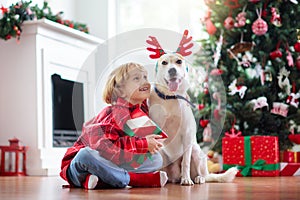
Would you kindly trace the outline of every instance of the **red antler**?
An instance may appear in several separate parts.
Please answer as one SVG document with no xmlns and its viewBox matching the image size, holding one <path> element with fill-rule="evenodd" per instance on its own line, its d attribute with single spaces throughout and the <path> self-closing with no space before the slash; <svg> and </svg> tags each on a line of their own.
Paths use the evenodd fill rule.
<svg viewBox="0 0 300 200">
<path fill-rule="evenodd" d="M 164 50 L 161 47 L 159 43 L 156 38 L 157 37 L 150 36 L 148 37 L 152 40 L 146 40 L 147 43 L 157 48 L 153 48 L 149 47 L 146 49 L 149 51 L 155 52 L 153 53 L 156 53 L 148 56 L 153 59 L 159 58 L 164 54 L 165 54 Z"/>
<path fill-rule="evenodd" d="M 188 37 L 188 30 L 185 30 L 182 38 L 176 52 L 177 53 L 181 54 L 183 56 L 187 56 L 191 54 L 193 52 L 189 51 L 186 51 L 189 49 L 193 47 L 193 43 L 188 43 L 192 40 L 192 36 L 191 35 L 188 39 L 187 35 Z M 185 44 L 189 44 L 185 47 L 184 46 Z"/>
</svg>

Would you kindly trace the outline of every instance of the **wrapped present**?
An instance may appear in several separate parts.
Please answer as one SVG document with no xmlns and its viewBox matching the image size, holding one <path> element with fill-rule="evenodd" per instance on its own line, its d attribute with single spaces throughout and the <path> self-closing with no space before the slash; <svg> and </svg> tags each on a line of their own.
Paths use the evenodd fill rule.
<svg viewBox="0 0 300 200">
<path fill-rule="evenodd" d="M 283 156 L 282 160 L 283 162 L 292 163 L 300 163 L 300 152 L 296 152 L 289 150 L 285 151 L 283 151 Z"/>
<path fill-rule="evenodd" d="M 232 167 L 237 166 L 239 170 L 238 176 L 279 176 L 279 154 L 278 137 L 272 136 L 245 136 L 243 137 L 224 137 L 222 140 L 223 162 L 223 169 L 226 170 Z"/>
<path fill-rule="evenodd" d="M 281 162 L 280 165 L 280 176 L 300 176 L 300 163 L 293 163 Z"/>
<path fill-rule="evenodd" d="M 141 109 L 137 108 L 131 114 L 131 118 L 127 120 L 124 126 L 124 129 L 125 133 L 131 136 L 135 136 L 134 135 L 141 137 L 144 137 L 148 135 L 153 134 L 161 135 L 163 139 L 164 138 L 167 138 L 168 136 L 155 122 L 148 117 L 146 113 L 144 113 Z"/>
</svg>

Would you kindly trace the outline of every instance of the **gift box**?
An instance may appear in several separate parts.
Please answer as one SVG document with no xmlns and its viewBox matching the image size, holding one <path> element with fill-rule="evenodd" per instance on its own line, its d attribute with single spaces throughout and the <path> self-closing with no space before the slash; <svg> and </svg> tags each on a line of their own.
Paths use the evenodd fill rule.
<svg viewBox="0 0 300 200">
<path fill-rule="evenodd" d="M 280 169 L 279 162 L 279 150 L 278 137 L 274 136 L 246 136 L 242 137 L 224 137 L 222 140 L 223 164 L 223 169 L 226 170 L 232 167 L 237 166 L 239 170 L 237 176 L 279 176 Z"/>
<path fill-rule="evenodd" d="M 280 176 L 299 176 L 300 174 L 300 163 L 293 163 L 281 162 L 280 165 Z"/>
<path fill-rule="evenodd" d="M 300 163 L 300 152 L 296 152 L 289 150 L 285 150 L 287 151 L 283 151 L 283 155 L 282 162 L 293 163 Z"/>
</svg>

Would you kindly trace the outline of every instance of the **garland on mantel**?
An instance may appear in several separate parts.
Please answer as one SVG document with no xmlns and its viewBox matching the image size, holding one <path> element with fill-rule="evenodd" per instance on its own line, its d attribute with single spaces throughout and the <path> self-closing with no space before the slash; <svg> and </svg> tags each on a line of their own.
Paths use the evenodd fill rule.
<svg viewBox="0 0 300 200">
<path fill-rule="evenodd" d="M 0 38 L 6 40 L 13 38 L 17 38 L 18 41 L 21 35 L 23 22 L 29 20 L 36 20 L 44 18 L 64 25 L 83 32 L 88 33 L 88 28 L 86 24 L 76 22 L 68 20 L 63 20 L 62 17 L 63 11 L 56 14 L 53 14 L 50 7 L 49 7 L 47 2 L 44 2 L 43 7 L 39 9 L 38 5 L 30 6 L 31 1 L 26 2 L 20 1 L 19 3 L 13 4 L 8 8 L 1 6 L 0 11 Z"/>
</svg>

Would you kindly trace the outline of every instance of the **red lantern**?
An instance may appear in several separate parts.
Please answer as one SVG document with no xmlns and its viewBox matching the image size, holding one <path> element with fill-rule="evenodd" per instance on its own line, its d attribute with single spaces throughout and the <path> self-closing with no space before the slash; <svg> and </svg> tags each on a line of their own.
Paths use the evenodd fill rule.
<svg viewBox="0 0 300 200">
<path fill-rule="evenodd" d="M 12 138 L 14 139 L 9 140 L 10 145 L 8 146 L 0 146 L 1 154 L 0 176 L 25 176 L 26 174 L 26 152 L 28 148 L 29 147 L 23 146 L 19 146 L 19 140 L 16 138 Z"/>
</svg>

